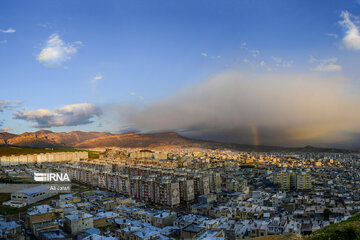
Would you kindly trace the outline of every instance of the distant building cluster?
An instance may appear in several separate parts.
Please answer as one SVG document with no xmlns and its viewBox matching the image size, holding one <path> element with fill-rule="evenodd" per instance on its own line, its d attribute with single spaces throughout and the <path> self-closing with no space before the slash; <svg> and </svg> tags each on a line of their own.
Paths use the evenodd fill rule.
<svg viewBox="0 0 360 240">
<path fill-rule="evenodd" d="M 112 164 L 117 164 L 137 166 L 150 166 L 155 167 L 153 166 L 162 167 L 177 167 L 178 165 L 176 162 L 168 160 L 168 153 L 162 152 L 157 152 L 146 150 L 131 151 L 129 150 L 119 151 L 108 149 L 104 152 L 99 154 L 99 159 L 91 159 L 91 161 L 88 161 L 91 164 L 97 164 L 101 165 Z M 82 161 L 80 162 L 85 163 L 86 161 Z"/>
<path fill-rule="evenodd" d="M 57 162 L 76 161 L 80 161 L 80 159 L 87 159 L 88 157 L 88 152 L 84 151 L 81 151 L 77 152 L 59 152 L 47 153 L 33 154 L 21 155 L 1 156 L 0 159 L 0 166 L 13 166 L 29 164 L 43 163 L 50 162 Z"/>
<path fill-rule="evenodd" d="M 167 159 L 167 154 L 165 153 L 160 152 L 158 153 L 150 151 L 134 151 L 130 153 L 130 158 L 139 159 L 145 159 L 143 158 L 150 159 Z"/>
</svg>

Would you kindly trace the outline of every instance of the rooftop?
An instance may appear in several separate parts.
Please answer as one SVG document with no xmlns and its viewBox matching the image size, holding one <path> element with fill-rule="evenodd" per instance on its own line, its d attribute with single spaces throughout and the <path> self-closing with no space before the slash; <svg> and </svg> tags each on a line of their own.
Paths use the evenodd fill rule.
<svg viewBox="0 0 360 240">
<path fill-rule="evenodd" d="M 37 186 L 35 187 L 29 188 L 18 191 L 18 192 L 23 193 L 27 195 L 30 195 L 41 192 L 49 190 L 48 189 L 48 187 L 46 186 Z"/>
</svg>

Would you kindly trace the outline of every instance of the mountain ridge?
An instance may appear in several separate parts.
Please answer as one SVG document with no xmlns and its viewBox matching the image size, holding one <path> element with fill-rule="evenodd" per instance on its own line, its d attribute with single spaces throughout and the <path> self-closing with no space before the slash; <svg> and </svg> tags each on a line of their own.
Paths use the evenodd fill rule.
<svg viewBox="0 0 360 240">
<path fill-rule="evenodd" d="M 123 148 L 146 148 L 168 150 L 172 149 L 191 148 L 218 149 L 230 149 L 242 151 L 260 151 L 269 152 L 274 151 L 287 152 L 360 152 L 355 150 L 340 149 L 334 148 L 319 148 L 311 146 L 297 147 L 266 146 L 264 145 L 258 146 L 246 144 L 230 143 L 219 142 L 206 140 L 196 139 L 185 137 L 175 132 L 143 133 L 132 133 L 114 134 L 107 132 L 84 132 L 80 131 L 64 132 L 54 132 L 47 130 L 40 130 L 35 132 L 25 132 L 21 134 L 13 134 L 6 132 L 0 132 L 0 145 L 23 147 L 48 148 L 108 148 L 112 147 Z"/>
</svg>

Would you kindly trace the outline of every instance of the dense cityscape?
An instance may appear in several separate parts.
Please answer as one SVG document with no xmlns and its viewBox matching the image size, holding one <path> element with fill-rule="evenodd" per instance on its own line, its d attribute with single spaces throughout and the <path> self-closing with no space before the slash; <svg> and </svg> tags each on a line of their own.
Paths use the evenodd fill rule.
<svg viewBox="0 0 360 240">
<path fill-rule="evenodd" d="M 32 182 L 36 173 L 63 173 L 68 175 L 71 181 L 72 189 L 50 189 L 51 181 L 29 187 L 11 192 L 9 200 L 2 202 L 3 206 L 22 210 L 0 218 L 0 237 L 11 239 L 155 239 L 196 239 L 200 240 L 245 239 L 264 236 L 294 233 L 295 234 L 308 235 L 331 224 L 337 223 L 347 219 L 360 210 L 360 181 L 358 173 L 360 154 L 346 153 L 313 153 L 239 152 L 228 150 L 207 150 L 196 152 L 189 150 L 178 150 L 170 152 L 159 152 L 148 150 L 108 149 L 99 154 L 99 159 L 88 159 L 88 152 L 66 152 L 1 156 L 1 182 L 21 179 L 26 183 Z"/>
</svg>

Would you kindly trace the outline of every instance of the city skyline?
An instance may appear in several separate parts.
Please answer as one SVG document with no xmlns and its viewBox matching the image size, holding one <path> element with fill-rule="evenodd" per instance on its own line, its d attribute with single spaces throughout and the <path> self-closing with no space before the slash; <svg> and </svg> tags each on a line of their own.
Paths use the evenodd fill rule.
<svg viewBox="0 0 360 240">
<path fill-rule="evenodd" d="M 280 1 L 185 1 L 179 2 L 157 1 L 88 1 L 84 4 L 80 1 L 1 1 L 0 6 L 0 60 L 1 66 L 0 130 L 16 133 L 46 129 L 57 132 L 68 131 L 151 132 L 175 131 L 185 136 L 220 141 L 252 144 L 294 146 L 312 145 L 323 146 L 335 146 L 360 149 L 360 114 L 357 110 L 360 100 L 358 93 L 360 89 L 358 61 L 360 52 L 360 35 L 359 30 L 360 2 L 355 0 L 343 1 Z"/>
</svg>

